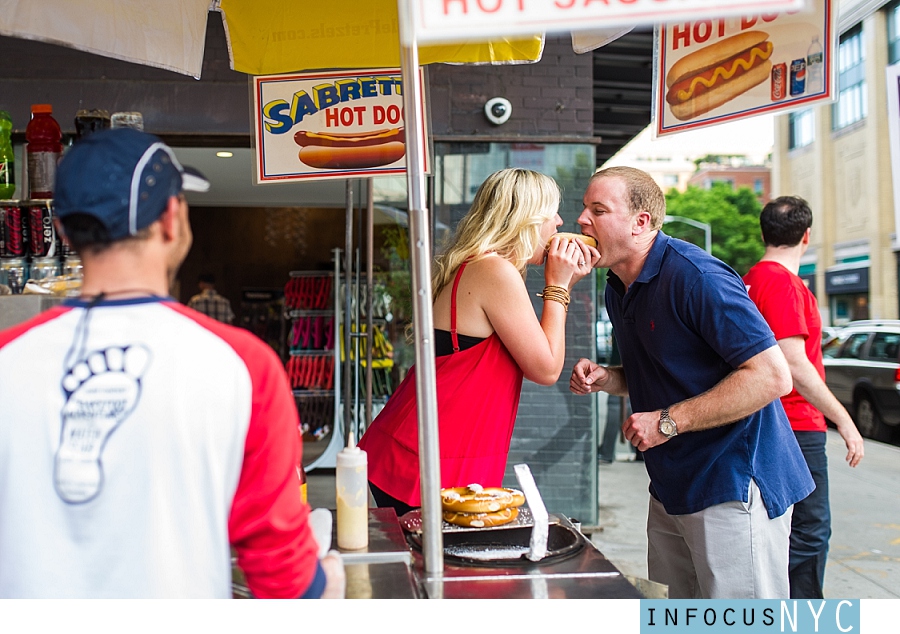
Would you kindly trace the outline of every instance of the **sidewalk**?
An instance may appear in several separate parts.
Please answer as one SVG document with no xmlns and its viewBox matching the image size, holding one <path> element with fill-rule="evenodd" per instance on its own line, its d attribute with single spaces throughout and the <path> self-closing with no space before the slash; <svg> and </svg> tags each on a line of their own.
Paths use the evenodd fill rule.
<svg viewBox="0 0 900 634">
<path fill-rule="evenodd" d="M 851 469 L 844 460 L 846 452 L 843 441 L 835 430 L 829 430 L 827 444 L 833 534 L 831 540 L 824 589 L 826 598 L 900 599 L 900 448 L 866 439 L 865 456 L 859 467 Z M 646 526 L 649 480 L 643 462 L 634 462 L 631 448 L 620 439 L 616 449 L 617 462 L 598 465 L 599 501 L 598 530 L 591 535 L 592 541 L 624 574 L 642 579 L 648 578 L 646 559 Z M 312 507 L 335 508 L 334 470 L 318 470 L 309 474 L 308 495 Z M 605 403 L 600 403 L 601 429 L 605 423 Z"/>
<path fill-rule="evenodd" d="M 827 447 L 833 532 L 824 588 L 826 598 L 900 599 L 900 462 L 900 447 L 866 440 L 865 457 L 859 467 L 852 469 L 846 465 L 844 443 L 836 431 L 829 429 Z M 605 555 L 625 574 L 643 578 L 647 577 L 646 552 L 646 525 L 649 481 L 643 463 L 621 461 L 628 455 L 627 448 L 620 443 L 617 462 L 599 466 L 599 530 L 591 539 Z"/>
</svg>

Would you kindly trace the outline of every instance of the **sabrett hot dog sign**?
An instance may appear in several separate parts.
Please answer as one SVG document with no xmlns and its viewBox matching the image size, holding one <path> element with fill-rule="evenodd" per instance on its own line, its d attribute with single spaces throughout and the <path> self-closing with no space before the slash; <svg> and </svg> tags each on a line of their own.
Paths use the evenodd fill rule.
<svg viewBox="0 0 900 634">
<path fill-rule="evenodd" d="M 659 136 L 771 112 L 796 109 L 833 100 L 835 94 L 834 51 L 834 13 L 831 0 L 811 0 L 811 11 L 799 13 L 794 11 L 749 14 L 736 17 L 672 23 L 657 27 L 654 77 L 654 133 Z"/>
<path fill-rule="evenodd" d="M 400 69 L 372 69 L 368 70 L 302 73 L 255 77 L 253 81 L 257 170 L 256 182 L 260 184 L 286 181 L 365 177 L 405 173 L 405 127 L 403 114 L 403 86 Z M 425 119 L 421 123 L 424 154 L 428 172 L 428 160 Z M 417 76 L 421 84 L 425 80 L 421 72 Z"/>
</svg>

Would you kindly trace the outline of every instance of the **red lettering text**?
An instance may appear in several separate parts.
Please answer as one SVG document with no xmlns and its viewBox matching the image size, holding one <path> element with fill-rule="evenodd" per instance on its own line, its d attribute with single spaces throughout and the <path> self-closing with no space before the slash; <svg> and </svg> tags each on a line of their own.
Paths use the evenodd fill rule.
<svg viewBox="0 0 900 634">
<path fill-rule="evenodd" d="M 695 23 L 693 29 L 693 37 L 695 42 L 700 43 L 706 42 L 712 34 L 712 23 L 708 20 Z"/>
<path fill-rule="evenodd" d="M 673 26 L 672 37 L 672 45 L 673 43 L 672 51 L 677 50 L 681 47 L 689 47 L 691 43 L 690 36 L 690 23 L 684 23 L 686 24 Z"/>
<path fill-rule="evenodd" d="M 493 8 L 487 8 L 486 3 L 481 0 L 476 0 L 479 7 L 483 12 L 487 13 L 491 13 L 495 12 L 501 8 L 502 4 L 502 0 L 494 0 L 497 2 Z"/>
<path fill-rule="evenodd" d="M 396 105 L 391 105 L 386 108 L 376 104 L 373 108 L 373 121 L 375 125 L 380 125 L 386 122 L 393 124 L 395 124 L 399 122 L 401 118 L 401 109 Z"/>
</svg>

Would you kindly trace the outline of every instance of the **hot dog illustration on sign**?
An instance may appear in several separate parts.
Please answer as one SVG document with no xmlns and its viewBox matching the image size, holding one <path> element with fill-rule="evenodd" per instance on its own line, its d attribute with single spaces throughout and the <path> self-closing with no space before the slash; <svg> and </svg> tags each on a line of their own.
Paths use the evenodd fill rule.
<svg viewBox="0 0 900 634">
<path fill-rule="evenodd" d="M 294 140 L 300 147 L 299 160 L 308 166 L 320 169 L 359 169 L 388 165 L 401 159 L 405 153 L 405 135 L 404 128 L 374 130 L 367 132 L 343 133 L 300 131 L 294 135 Z"/>
<path fill-rule="evenodd" d="M 667 94 L 666 99 L 674 116 L 678 119 L 684 121 L 694 118 L 724 104 L 767 80 L 772 70 L 771 58 L 774 48 L 772 42 L 768 41 L 768 34 L 761 31 L 748 31 L 724 39 L 687 55 L 673 64 L 666 77 Z"/>
</svg>

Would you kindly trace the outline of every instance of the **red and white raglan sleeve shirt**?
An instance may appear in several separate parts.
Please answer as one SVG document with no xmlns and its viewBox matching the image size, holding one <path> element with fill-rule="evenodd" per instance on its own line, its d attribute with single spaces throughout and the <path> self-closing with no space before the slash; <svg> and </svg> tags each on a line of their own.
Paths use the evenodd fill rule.
<svg viewBox="0 0 900 634">
<path fill-rule="evenodd" d="M 301 500 L 296 467 L 302 453 L 297 411 L 282 364 L 272 349 L 248 331 L 222 324 L 172 301 L 153 297 L 124 300 L 107 300 L 87 311 L 83 301 L 51 310 L 0 335 L 0 597 L 99 598 L 225 598 L 231 595 L 230 545 L 235 547 L 250 590 L 259 598 L 294 598 L 304 595 L 318 573 L 317 545 L 308 524 L 309 507 Z M 89 436 L 101 439 L 99 443 L 84 442 Z"/>
</svg>

